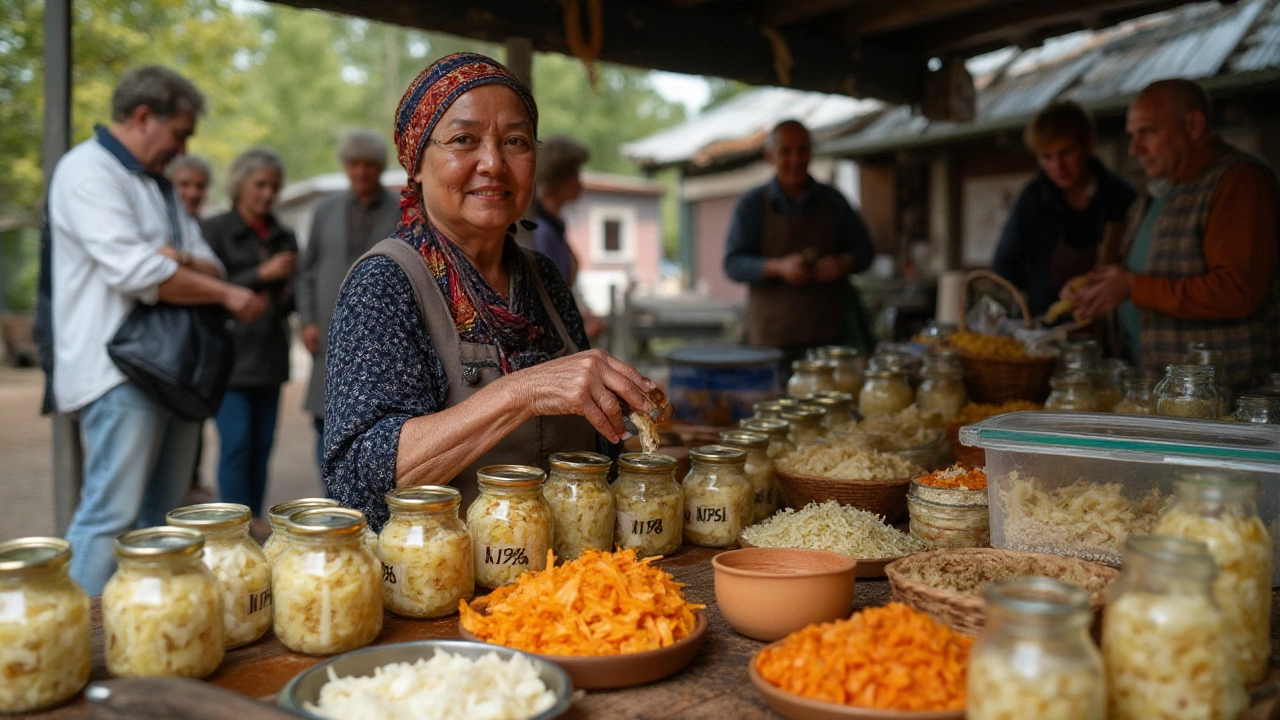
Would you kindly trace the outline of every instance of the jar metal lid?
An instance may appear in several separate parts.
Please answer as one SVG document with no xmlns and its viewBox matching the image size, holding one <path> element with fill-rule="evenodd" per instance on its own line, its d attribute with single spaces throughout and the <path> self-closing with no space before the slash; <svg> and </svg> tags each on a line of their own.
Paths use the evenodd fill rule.
<svg viewBox="0 0 1280 720">
<path fill-rule="evenodd" d="M 767 448 L 770 438 L 768 434 L 760 432 L 745 430 L 727 430 L 720 433 L 720 440 L 723 444 L 736 447 L 753 448 Z"/>
<path fill-rule="evenodd" d="M 755 432 L 762 432 L 774 436 L 784 436 L 789 432 L 790 425 L 786 420 L 778 419 L 755 419 L 743 421 L 740 427 L 744 430 Z"/>
<path fill-rule="evenodd" d="M 249 506 L 233 503 L 205 503 L 175 509 L 166 514 L 166 523 L 171 526 L 190 528 L 201 531 L 215 531 L 229 529 L 250 523 L 252 515 Z"/>
<path fill-rule="evenodd" d="M 744 465 L 746 460 L 746 454 L 744 450 L 724 445 L 709 445 L 693 448 L 689 453 L 691 460 L 704 463 L 723 465 Z"/>
<path fill-rule="evenodd" d="M 282 523 L 295 513 L 303 510 L 324 507 L 336 507 L 340 504 L 335 500 L 327 498 L 303 498 L 274 505 L 269 510 L 269 517 L 272 522 Z"/>
<path fill-rule="evenodd" d="M 598 453 L 586 451 L 552 453 L 549 459 L 549 465 L 553 468 L 574 471 L 590 471 L 607 472 L 611 465 L 610 459 L 606 456 Z"/>
<path fill-rule="evenodd" d="M 657 453 L 632 453 L 622 453 L 618 459 L 619 468 L 632 472 L 657 474 L 672 472 L 678 464 L 676 459 L 668 455 Z"/>
<path fill-rule="evenodd" d="M 1090 599 L 1087 590 L 1049 577 L 1033 576 L 993 583 L 983 593 L 987 602 L 1017 613 L 1039 617 L 1054 616 L 1060 617 L 1088 613 Z"/>
<path fill-rule="evenodd" d="M 424 511 L 445 510 L 460 505 L 461 493 L 457 488 L 445 485 L 422 485 L 399 488 L 385 495 L 385 499 L 389 508 L 393 510 Z"/>
<path fill-rule="evenodd" d="M 181 527 L 161 526 L 134 530 L 122 535 L 115 540 L 113 549 L 116 556 L 122 559 L 170 559 L 201 554 L 205 543 L 204 535 L 197 530 Z"/>
<path fill-rule="evenodd" d="M 847 392 L 835 390 L 825 390 L 816 392 L 816 399 L 824 399 L 833 400 L 839 402 L 844 402 L 851 403 L 855 400 L 852 394 Z"/>
<path fill-rule="evenodd" d="M 783 407 L 779 402 L 772 400 L 754 402 L 752 406 L 753 411 L 780 411 Z"/>
<path fill-rule="evenodd" d="M 319 507 L 300 511 L 287 518 L 285 527 L 290 536 L 319 537 L 336 537 L 361 534 L 367 525 L 364 514 L 358 510 L 342 507 Z"/>
<path fill-rule="evenodd" d="M 71 558 L 71 546 L 66 540 L 53 537 L 26 537 L 0 543 L 0 573 L 5 573 L 39 569 L 52 569 L 65 566 Z"/>
<path fill-rule="evenodd" d="M 843 346 L 825 346 L 823 350 L 826 356 L 834 360 L 856 359 L 860 356 L 860 352 L 855 348 Z"/>
<path fill-rule="evenodd" d="M 544 482 L 546 478 L 546 474 L 538 468 L 524 465 L 507 464 L 485 466 L 477 471 L 477 480 L 480 485 L 503 488 L 521 488 L 537 486 Z"/>
<path fill-rule="evenodd" d="M 797 372 L 822 372 L 832 367 L 822 360 L 797 360 L 792 362 L 792 369 Z"/>
<path fill-rule="evenodd" d="M 794 408 L 799 406 L 802 401 L 792 397 L 784 396 L 773 400 L 784 409 Z"/>
<path fill-rule="evenodd" d="M 821 420 L 827 413 L 826 408 L 807 405 L 792 408 L 782 414 L 782 418 L 786 420 L 795 420 L 806 421 Z"/>
</svg>

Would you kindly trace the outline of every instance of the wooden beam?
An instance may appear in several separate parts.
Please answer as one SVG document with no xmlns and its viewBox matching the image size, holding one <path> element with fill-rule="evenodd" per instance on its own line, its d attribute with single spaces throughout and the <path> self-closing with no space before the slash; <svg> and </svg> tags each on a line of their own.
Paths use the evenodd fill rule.
<svg viewBox="0 0 1280 720">
<path fill-rule="evenodd" d="M 777 27 L 807 21 L 857 5 L 865 4 L 868 0 L 762 0 L 752 11 L 752 15 L 760 19 L 763 23 Z"/>
<path fill-rule="evenodd" d="M 604 10 L 604 41 L 600 60 L 645 68 L 729 78 L 756 85 L 780 85 L 772 45 L 759 26 L 738 14 L 716 13 L 711 8 L 676 11 L 645 0 L 610 0 L 601 3 Z M 472 0 L 465 4 L 450 0 L 400 0 L 371 3 L 360 0 L 275 0 L 286 4 L 358 16 L 373 20 L 499 43 L 514 35 L 528 37 L 538 51 L 571 54 L 563 29 L 563 10 L 558 0 Z M 848 42 L 796 28 L 782 28 L 778 31 L 792 60 L 790 86 L 798 89 L 879 98 L 894 103 L 916 103 L 922 100 L 925 70 L 924 57 L 864 42 Z"/>
<path fill-rule="evenodd" d="M 910 26 L 919 26 L 935 21 L 954 18 L 973 11 L 986 9 L 1009 0 L 880 0 L 845 14 L 841 27 L 844 34 L 859 37 L 896 30 Z"/>
</svg>

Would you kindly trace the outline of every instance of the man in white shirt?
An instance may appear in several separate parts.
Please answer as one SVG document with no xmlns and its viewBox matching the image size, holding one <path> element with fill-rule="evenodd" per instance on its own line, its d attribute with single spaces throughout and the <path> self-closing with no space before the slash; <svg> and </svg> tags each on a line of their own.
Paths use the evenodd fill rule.
<svg viewBox="0 0 1280 720">
<path fill-rule="evenodd" d="M 58 412 L 79 414 L 85 450 L 84 480 L 79 505 L 66 532 L 73 549 L 70 575 L 92 595 L 100 594 L 114 567 L 112 539 L 135 526 L 163 525 L 165 513 L 176 506 L 189 486 L 200 424 L 181 420 L 155 402 L 119 371 L 105 348 L 137 302 L 188 305 L 219 304 L 247 323 L 262 312 L 266 301 L 247 289 L 222 281 L 222 267 L 203 239 L 197 222 L 186 212 L 162 171 L 170 160 L 182 153 L 203 108 L 203 97 L 189 81 L 167 68 L 148 66 L 128 72 L 113 93 L 111 127 L 97 126 L 95 137 L 77 145 L 58 161 L 49 190 L 52 280 L 53 392 Z"/>
</svg>

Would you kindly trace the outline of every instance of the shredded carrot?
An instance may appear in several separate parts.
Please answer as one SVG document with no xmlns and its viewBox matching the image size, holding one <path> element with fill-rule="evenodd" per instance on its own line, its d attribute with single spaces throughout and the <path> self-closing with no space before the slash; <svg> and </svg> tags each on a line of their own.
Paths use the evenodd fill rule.
<svg viewBox="0 0 1280 720">
<path fill-rule="evenodd" d="M 548 551 L 547 570 L 525 573 L 513 584 L 493 591 L 485 615 L 472 609 L 464 599 L 460 605 L 462 627 L 486 642 L 540 654 L 571 656 L 596 656 L 640 652 L 668 646 L 691 635 L 696 625 L 696 611 L 706 606 L 685 601 L 679 584 L 665 571 L 650 564 L 658 557 L 650 557 L 637 561 L 633 548 L 612 553 L 586 549 L 578 559 L 556 567 L 554 554 Z"/>
<path fill-rule="evenodd" d="M 958 463 L 954 467 L 936 471 L 917 480 L 921 484 L 939 488 L 956 488 L 972 490 L 986 490 L 988 481 L 985 468 L 970 469 Z"/>
<path fill-rule="evenodd" d="M 869 608 L 845 620 L 811 625 L 788 636 L 783 643 L 761 651 L 754 667 L 765 680 L 787 692 L 807 698 L 843 705 L 895 710 L 964 710 L 967 662 L 973 639 L 954 631 L 902 603 L 892 603 L 883 607 Z"/>
</svg>

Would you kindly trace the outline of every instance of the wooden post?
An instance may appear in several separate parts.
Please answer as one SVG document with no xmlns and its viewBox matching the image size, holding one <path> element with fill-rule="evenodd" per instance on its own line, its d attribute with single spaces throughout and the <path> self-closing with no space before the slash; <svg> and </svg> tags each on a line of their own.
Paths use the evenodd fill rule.
<svg viewBox="0 0 1280 720">
<path fill-rule="evenodd" d="M 506 53 L 506 66 L 533 92 L 533 45 L 530 37 L 508 36 L 505 43 Z"/>
</svg>

